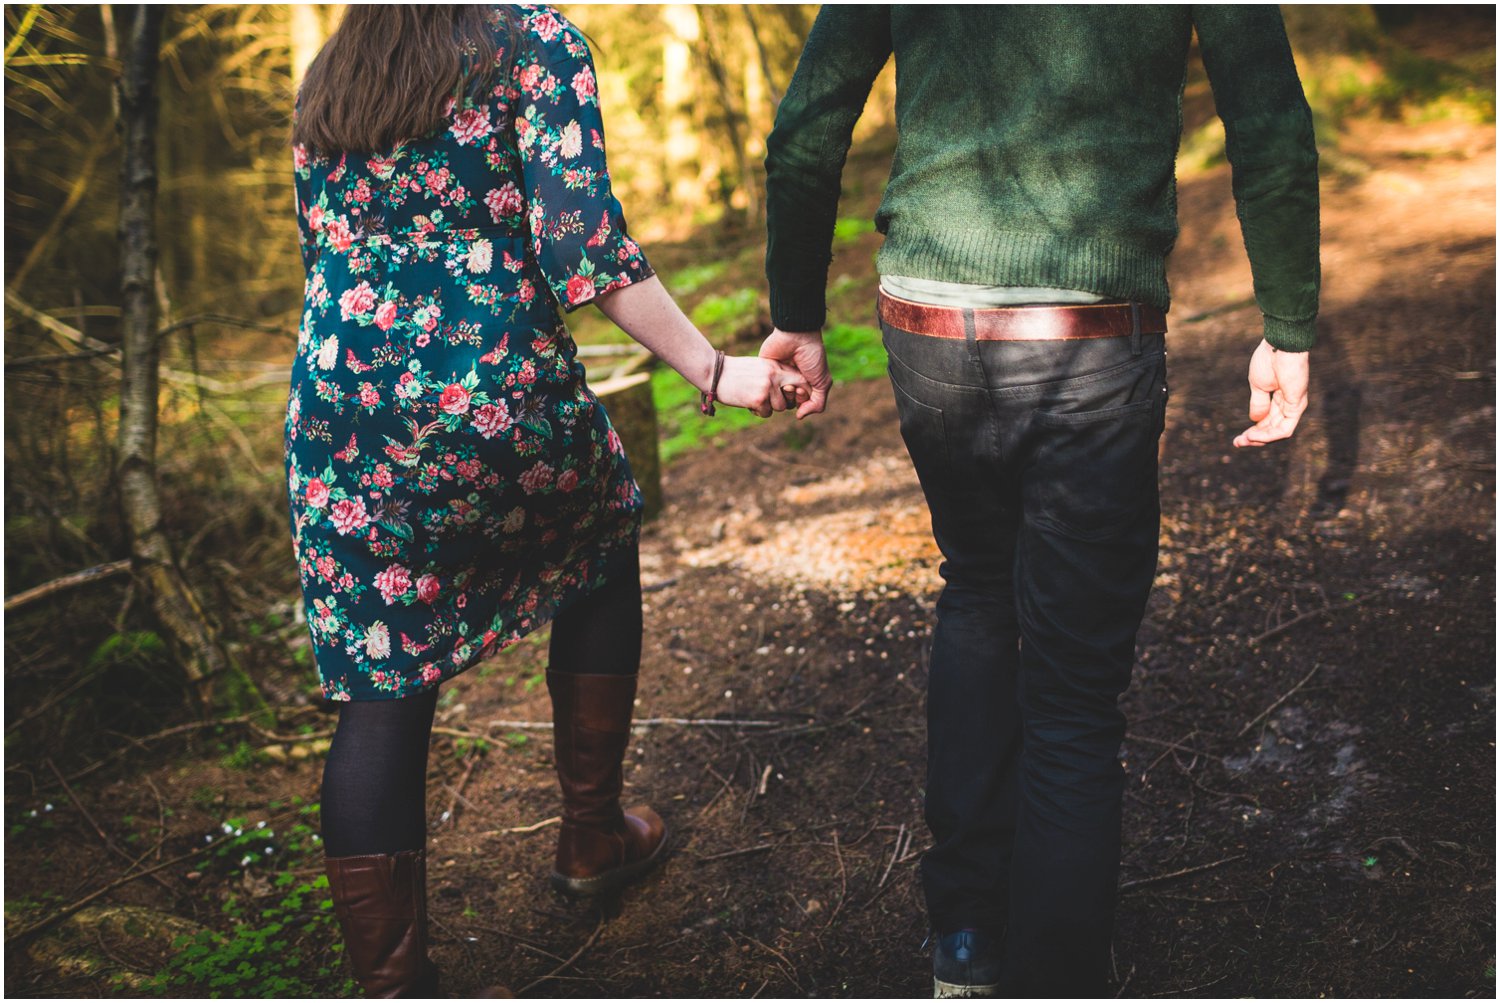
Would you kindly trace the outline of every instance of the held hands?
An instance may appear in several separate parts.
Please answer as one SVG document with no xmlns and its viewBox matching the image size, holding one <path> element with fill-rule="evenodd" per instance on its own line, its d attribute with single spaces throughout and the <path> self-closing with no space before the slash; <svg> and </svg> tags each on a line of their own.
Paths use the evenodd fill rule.
<svg viewBox="0 0 1500 1003">
<path fill-rule="evenodd" d="M 821 332 L 787 332 L 774 328 L 772 333 L 764 342 L 759 352 L 760 357 L 794 367 L 805 381 L 806 391 L 797 408 L 798 419 L 824 411 L 832 381 L 828 368 Z"/>
<path fill-rule="evenodd" d="M 718 385 L 716 399 L 718 403 L 747 409 L 761 418 L 769 418 L 773 412 L 785 411 L 807 401 L 810 393 L 807 380 L 798 372 L 773 360 L 750 357 L 726 357 Z"/>
<path fill-rule="evenodd" d="M 1256 424 L 1237 436 L 1233 443 L 1235 447 L 1257 447 L 1291 436 L 1308 405 L 1309 357 L 1307 352 L 1296 353 L 1278 350 L 1263 340 L 1252 355 L 1249 369 L 1250 397 L 1249 416 Z"/>
</svg>

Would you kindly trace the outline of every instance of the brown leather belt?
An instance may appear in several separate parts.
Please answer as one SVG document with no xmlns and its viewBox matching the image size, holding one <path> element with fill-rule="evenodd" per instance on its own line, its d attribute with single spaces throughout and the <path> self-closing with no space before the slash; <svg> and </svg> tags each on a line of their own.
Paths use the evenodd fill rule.
<svg viewBox="0 0 1500 1003">
<path fill-rule="evenodd" d="M 1132 335 L 1137 310 L 1140 334 L 1161 334 L 1167 332 L 1166 315 L 1158 308 L 1144 304 L 1116 303 L 1063 306 L 1034 306 L 969 310 L 911 302 L 881 291 L 878 298 L 879 317 L 887 324 L 905 331 L 934 337 L 966 340 L 965 313 L 972 313 L 975 339 L 983 341 L 1035 341 L 1123 337 Z"/>
</svg>

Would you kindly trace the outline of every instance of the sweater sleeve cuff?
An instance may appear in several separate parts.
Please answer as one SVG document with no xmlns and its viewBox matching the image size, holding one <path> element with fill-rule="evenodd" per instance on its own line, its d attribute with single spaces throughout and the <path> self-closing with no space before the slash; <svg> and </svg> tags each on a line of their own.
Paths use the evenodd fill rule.
<svg viewBox="0 0 1500 1003">
<path fill-rule="evenodd" d="M 787 289 L 773 287 L 770 291 L 770 310 L 772 323 L 779 330 L 790 332 L 814 332 L 822 329 L 826 320 L 826 307 L 825 290 L 821 287 L 806 289 Z"/>
<path fill-rule="evenodd" d="M 1264 339 L 1273 347 L 1279 350 L 1298 353 L 1309 351 L 1316 341 L 1315 317 L 1298 320 L 1287 320 L 1266 315 L 1263 318 Z"/>
</svg>

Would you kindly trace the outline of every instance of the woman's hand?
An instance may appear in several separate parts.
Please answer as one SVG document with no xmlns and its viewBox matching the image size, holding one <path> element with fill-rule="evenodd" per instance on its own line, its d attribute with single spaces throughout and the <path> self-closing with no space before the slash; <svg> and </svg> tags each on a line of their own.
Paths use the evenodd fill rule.
<svg viewBox="0 0 1500 1003">
<path fill-rule="evenodd" d="M 715 397 L 717 403 L 744 408 L 762 418 L 768 418 L 773 413 L 795 408 L 808 399 L 810 392 L 807 381 L 799 372 L 773 360 L 750 357 L 726 357 Z"/>
</svg>

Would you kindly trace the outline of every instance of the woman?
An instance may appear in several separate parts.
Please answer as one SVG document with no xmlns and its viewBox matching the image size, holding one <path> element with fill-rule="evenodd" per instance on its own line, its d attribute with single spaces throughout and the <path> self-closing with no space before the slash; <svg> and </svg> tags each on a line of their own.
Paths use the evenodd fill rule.
<svg viewBox="0 0 1500 1003">
<path fill-rule="evenodd" d="M 308 279 L 286 421 L 286 454 L 295 550 L 323 689 L 343 705 L 324 774 L 322 816 L 331 890 L 356 978 L 370 996 L 431 994 L 438 978 L 425 950 L 425 759 L 439 683 L 553 621 L 548 677 L 564 810 L 552 881 L 564 890 L 591 895 L 611 890 L 654 863 L 666 840 L 665 826 L 649 806 L 622 811 L 619 801 L 641 643 L 641 604 L 637 549 L 641 496 L 605 411 L 588 388 L 560 313 L 592 303 L 703 392 L 707 414 L 714 400 L 768 416 L 807 394 L 802 377 L 772 362 L 718 354 L 674 304 L 629 235 L 609 182 L 593 67 L 583 35 L 548 7 L 355 5 L 311 66 L 301 90 L 293 133 L 299 227 Z"/>
</svg>

